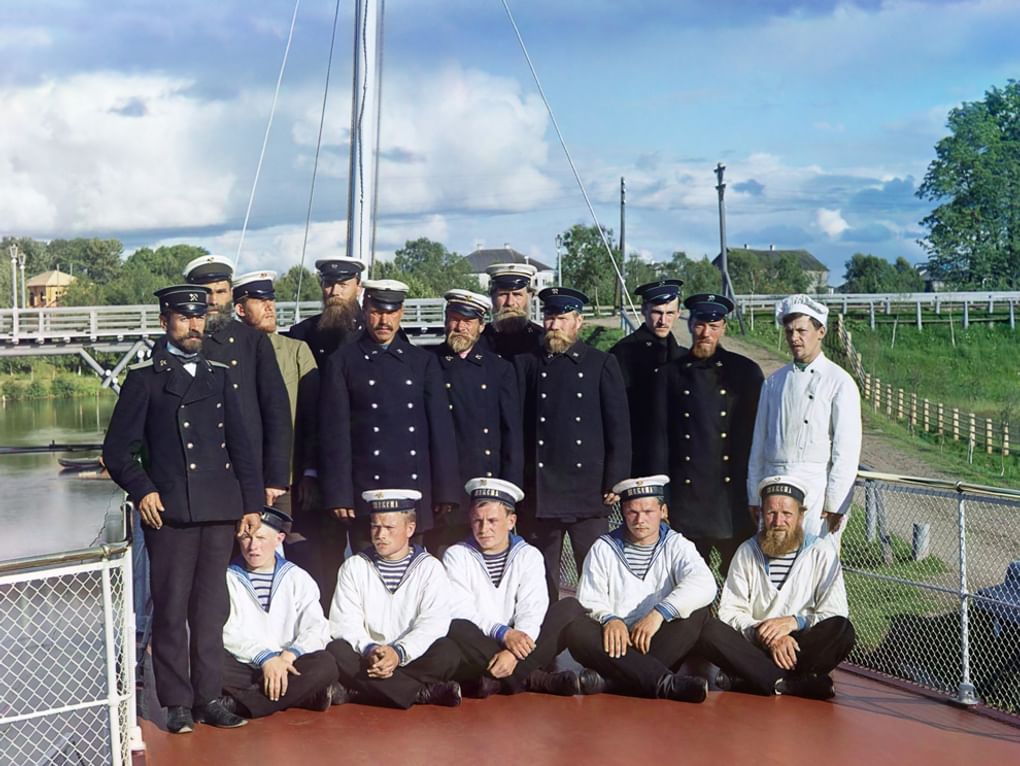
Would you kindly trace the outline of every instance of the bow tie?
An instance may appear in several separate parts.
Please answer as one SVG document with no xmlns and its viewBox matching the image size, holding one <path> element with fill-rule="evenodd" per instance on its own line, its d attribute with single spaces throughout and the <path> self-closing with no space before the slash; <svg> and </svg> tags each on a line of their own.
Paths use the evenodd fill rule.
<svg viewBox="0 0 1020 766">
<path fill-rule="evenodd" d="M 182 364 L 197 363 L 201 358 L 201 354 L 197 352 L 192 354 L 174 354 Z"/>
</svg>

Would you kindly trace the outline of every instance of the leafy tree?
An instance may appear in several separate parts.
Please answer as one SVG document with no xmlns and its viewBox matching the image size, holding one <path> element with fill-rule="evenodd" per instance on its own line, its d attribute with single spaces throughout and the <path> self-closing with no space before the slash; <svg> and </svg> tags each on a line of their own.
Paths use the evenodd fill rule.
<svg viewBox="0 0 1020 766">
<path fill-rule="evenodd" d="M 72 240 L 54 239 L 47 246 L 47 255 L 50 261 L 50 268 L 57 268 L 66 273 L 70 273 L 77 277 L 85 276 L 101 285 L 109 284 L 116 277 L 122 265 L 121 258 L 123 247 L 120 241 L 113 239 L 107 240 L 78 238 Z"/>
<path fill-rule="evenodd" d="M 774 258 L 764 257 L 753 251 L 741 248 L 736 248 L 728 250 L 728 266 L 735 294 L 774 294 L 803 292 L 808 286 L 810 280 L 793 253 L 785 252 Z"/>
<path fill-rule="evenodd" d="M 0 308 L 12 308 L 12 284 L 9 254 L 9 248 L 13 245 L 17 247 L 20 253 L 26 255 L 24 271 L 26 280 L 50 268 L 45 242 L 24 237 L 5 236 L 0 241 Z M 21 272 L 20 267 L 17 276 L 19 287 L 18 303 L 20 307 L 21 299 L 20 291 Z"/>
<path fill-rule="evenodd" d="M 894 265 L 882 258 L 869 254 L 856 253 L 846 262 L 845 291 L 851 293 L 884 293 L 917 292 L 923 290 L 923 280 L 907 259 L 900 257 Z"/>
<path fill-rule="evenodd" d="M 321 293 L 318 278 L 312 271 L 299 265 L 294 265 L 286 273 L 278 278 L 275 283 L 275 289 L 278 301 L 293 301 L 297 293 L 299 278 L 300 277 L 301 286 L 300 301 L 318 301 L 321 297 Z"/>
<path fill-rule="evenodd" d="M 562 277 L 564 285 L 580 290 L 585 293 L 594 304 L 608 305 L 612 303 L 615 292 L 615 285 L 618 280 L 610 258 L 597 227 L 576 224 L 562 235 L 564 254 L 561 260 Z M 613 240 L 611 230 L 603 229 L 617 263 L 621 262 L 619 247 Z M 628 284 L 632 287 L 639 284 L 628 277 Z"/>
<path fill-rule="evenodd" d="M 86 276 L 76 276 L 74 281 L 70 284 L 60 300 L 60 306 L 94 306 L 106 304 L 103 287 Z"/>
<path fill-rule="evenodd" d="M 183 269 L 190 260 L 209 253 L 203 248 L 189 245 L 180 244 L 169 246 L 162 246 L 155 249 L 141 248 L 128 257 L 116 278 L 104 286 L 103 293 L 104 303 L 119 305 L 148 304 L 154 301 L 153 293 L 157 289 L 183 281 Z"/>
<path fill-rule="evenodd" d="M 396 250 L 393 261 L 377 261 L 375 279 L 391 278 L 405 282 L 409 288 L 408 297 L 417 298 L 441 297 L 448 289 L 459 288 L 480 291 L 480 286 L 477 277 L 471 273 L 470 265 L 466 258 L 449 250 L 442 244 L 423 237 L 416 240 L 406 242 L 404 247 Z"/>
<path fill-rule="evenodd" d="M 920 242 L 928 253 L 930 274 L 954 287 L 1006 287 L 1014 289 L 1020 284 L 1020 84 L 1011 79 L 1005 88 L 992 87 L 981 101 L 966 102 L 950 111 L 947 122 L 950 133 L 935 145 L 936 157 L 930 164 L 917 195 L 938 205 L 920 222 L 929 232 Z"/>
<path fill-rule="evenodd" d="M 701 293 L 710 293 L 719 291 L 721 287 L 721 273 L 706 257 L 696 260 L 689 258 L 683 251 L 675 251 L 662 276 L 681 279 L 684 283 L 682 290 L 684 295 L 691 295 Z"/>
</svg>

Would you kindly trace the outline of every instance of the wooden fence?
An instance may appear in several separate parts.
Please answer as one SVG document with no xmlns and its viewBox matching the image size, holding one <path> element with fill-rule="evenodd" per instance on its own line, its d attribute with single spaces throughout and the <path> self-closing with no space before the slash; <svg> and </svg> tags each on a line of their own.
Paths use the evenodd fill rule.
<svg viewBox="0 0 1020 766">
<path fill-rule="evenodd" d="M 975 451 L 982 450 L 988 455 L 999 454 L 1005 457 L 1010 455 L 1010 425 L 1008 421 L 997 422 L 990 418 L 984 417 L 920 397 L 916 392 L 908 392 L 901 388 L 894 388 L 866 370 L 861 355 L 853 345 L 852 333 L 846 327 L 843 314 L 838 314 L 834 332 L 829 337 L 830 343 L 858 384 L 863 402 L 871 405 L 874 411 L 906 424 L 913 435 L 930 434 L 936 436 L 940 443 L 952 441 L 967 446 L 968 461 L 972 462 Z"/>
</svg>

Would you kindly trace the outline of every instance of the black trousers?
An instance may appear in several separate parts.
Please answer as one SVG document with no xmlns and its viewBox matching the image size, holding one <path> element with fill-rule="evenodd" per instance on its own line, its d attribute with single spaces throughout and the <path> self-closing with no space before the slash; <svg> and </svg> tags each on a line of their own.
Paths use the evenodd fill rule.
<svg viewBox="0 0 1020 766">
<path fill-rule="evenodd" d="M 320 602 L 327 615 L 335 591 L 338 571 L 345 558 L 347 543 L 348 524 L 336 519 L 327 511 L 316 509 L 305 514 L 299 511 L 303 520 L 296 530 L 307 539 L 301 542 L 286 544 L 286 557 L 308 572 L 314 579 L 320 591 Z"/>
<path fill-rule="evenodd" d="M 761 694 L 772 694 L 776 681 L 787 676 L 807 673 L 828 674 L 849 655 L 855 640 L 855 631 L 849 620 L 843 617 L 830 617 L 803 631 L 795 631 L 791 634 L 800 647 L 794 671 L 788 673 L 777 666 L 766 649 L 747 639 L 738 631 L 716 618 L 711 618 L 706 621 L 697 649 L 699 654 L 733 676 L 743 679 Z"/>
<path fill-rule="evenodd" d="M 164 524 L 159 530 L 144 526 L 145 543 L 149 554 L 153 609 L 152 630 L 152 656 L 157 695 L 161 705 L 192 707 L 220 697 L 222 686 L 223 627 L 229 614 L 229 600 L 225 577 L 234 541 L 235 522 L 193 524 Z"/>
<path fill-rule="evenodd" d="M 580 576 L 585 557 L 596 540 L 602 535 L 608 532 L 608 518 L 581 519 L 574 522 L 565 522 L 552 519 L 531 518 L 519 521 L 519 531 L 526 541 L 540 550 L 544 556 L 547 582 L 551 603 L 557 601 L 559 596 L 560 573 L 564 536 L 569 533 L 576 570 Z"/>
<path fill-rule="evenodd" d="M 574 621 L 567 629 L 568 648 L 576 661 L 588 668 L 595 670 L 612 683 L 615 690 L 635 696 L 654 697 L 658 680 L 675 671 L 697 644 L 708 613 L 708 606 L 695 611 L 688 618 L 665 621 L 652 639 L 648 654 L 643 654 L 631 645 L 621 658 L 610 657 L 603 649 L 603 626 L 586 616 Z"/>
<path fill-rule="evenodd" d="M 710 560 L 710 555 L 713 548 L 719 551 L 720 557 L 720 575 L 725 579 L 730 564 L 738 548 L 747 539 L 727 538 L 689 538 L 707 565 Z"/>
<path fill-rule="evenodd" d="M 262 717 L 292 707 L 300 707 L 313 695 L 338 679 L 337 666 L 331 655 L 323 650 L 303 654 L 295 660 L 294 665 L 300 675 L 289 674 L 287 691 L 277 702 L 272 701 L 263 693 L 263 670 L 238 661 L 228 652 L 224 651 L 223 674 L 223 691 L 246 708 L 252 718 Z"/>
<path fill-rule="evenodd" d="M 413 705 L 419 691 L 424 685 L 453 679 L 460 660 L 460 653 L 454 641 L 444 637 L 435 641 L 423 655 L 404 666 L 398 667 L 389 679 L 372 679 L 366 674 L 367 663 L 364 657 L 358 654 L 346 640 L 334 639 L 325 648 L 333 657 L 339 669 L 339 680 L 344 686 L 361 691 L 364 703 L 407 709 Z"/>
<path fill-rule="evenodd" d="M 574 597 L 551 603 L 542 623 L 535 647 L 527 657 L 519 662 L 511 676 L 501 680 L 504 692 L 513 693 L 524 691 L 526 679 L 531 672 L 542 668 L 552 662 L 560 652 L 566 648 L 566 628 L 573 621 L 584 616 L 584 610 Z M 461 681 L 475 680 L 486 674 L 489 663 L 493 656 L 504 648 L 501 643 L 483 633 L 473 622 L 455 618 L 451 623 L 449 636 L 459 647 L 462 657 L 454 679 Z"/>
</svg>

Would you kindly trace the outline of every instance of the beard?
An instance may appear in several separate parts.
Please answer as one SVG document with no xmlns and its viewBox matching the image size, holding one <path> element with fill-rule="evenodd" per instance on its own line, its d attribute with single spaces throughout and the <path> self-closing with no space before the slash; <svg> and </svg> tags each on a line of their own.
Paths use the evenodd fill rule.
<svg viewBox="0 0 1020 766">
<path fill-rule="evenodd" d="M 450 332 L 446 337 L 447 344 L 454 353 L 461 354 L 467 352 L 474 346 L 478 338 L 478 333 L 456 333 Z"/>
<path fill-rule="evenodd" d="M 548 330 L 543 337 L 543 345 L 548 353 L 557 354 L 562 354 L 575 342 L 575 338 L 571 337 L 562 330 Z"/>
<path fill-rule="evenodd" d="M 770 558 L 775 558 L 792 552 L 800 548 L 804 538 L 804 532 L 801 526 L 797 525 L 793 530 L 775 528 L 763 531 L 759 536 L 759 545 L 763 553 Z"/>
<path fill-rule="evenodd" d="M 209 334 L 213 334 L 227 326 L 232 319 L 231 313 L 229 309 L 220 309 L 215 311 L 211 310 L 207 313 L 206 319 L 205 332 Z"/>
<path fill-rule="evenodd" d="M 492 321 L 494 328 L 497 332 L 513 333 L 524 329 L 528 322 L 527 312 L 523 309 L 507 306 L 500 309 L 494 313 Z"/>
<path fill-rule="evenodd" d="M 359 307 L 356 300 L 346 300 L 337 296 L 328 298 L 325 304 L 318 325 L 319 330 L 324 332 L 342 337 L 356 329 Z"/>
</svg>

